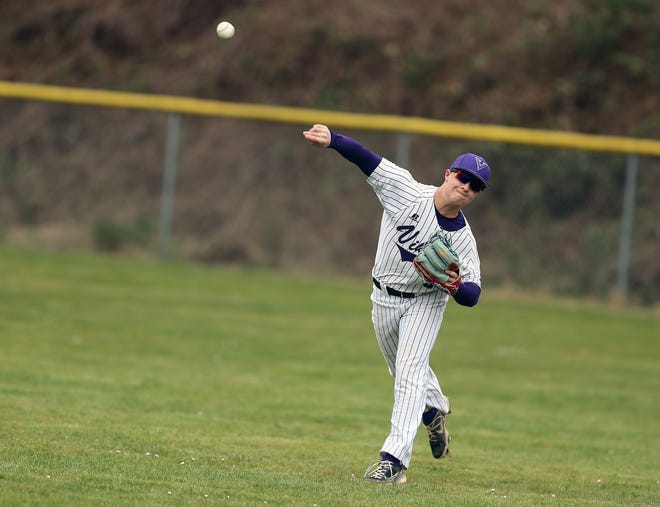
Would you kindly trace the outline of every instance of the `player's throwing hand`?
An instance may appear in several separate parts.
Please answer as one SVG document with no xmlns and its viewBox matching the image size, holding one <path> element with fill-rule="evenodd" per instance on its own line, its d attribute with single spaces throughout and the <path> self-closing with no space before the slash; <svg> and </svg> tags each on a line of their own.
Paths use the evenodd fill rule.
<svg viewBox="0 0 660 507">
<path fill-rule="evenodd" d="M 308 130 L 303 132 L 303 134 L 305 137 L 312 145 L 320 147 L 329 147 L 331 140 L 331 136 L 330 131 L 326 125 L 316 124 Z"/>
</svg>

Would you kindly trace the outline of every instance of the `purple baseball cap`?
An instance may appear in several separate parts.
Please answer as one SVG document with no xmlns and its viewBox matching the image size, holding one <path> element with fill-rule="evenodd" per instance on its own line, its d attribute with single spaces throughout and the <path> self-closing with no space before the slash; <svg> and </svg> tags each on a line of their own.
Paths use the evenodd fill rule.
<svg viewBox="0 0 660 507">
<path fill-rule="evenodd" d="M 490 168 L 486 160 L 481 156 L 471 153 L 466 153 L 457 157 L 450 167 L 451 170 L 455 169 L 459 169 L 468 173 L 483 183 L 485 189 L 489 187 L 488 182 L 491 172 Z"/>
</svg>

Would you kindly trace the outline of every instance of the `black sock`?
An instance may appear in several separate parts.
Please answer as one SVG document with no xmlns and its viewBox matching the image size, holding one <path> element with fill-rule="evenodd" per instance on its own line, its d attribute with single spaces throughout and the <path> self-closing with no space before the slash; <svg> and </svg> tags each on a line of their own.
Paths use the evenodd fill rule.
<svg viewBox="0 0 660 507">
<path fill-rule="evenodd" d="M 401 465 L 401 464 L 400 460 L 390 454 L 385 452 L 380 452 L 382 460 L 390 461 L 391 462 L 397 465 Z"/>
<path fill-rule="evenodd" d="M 437 414 L 438 413 L 438 409 L 433 407 L 423 413 L 423 423 L 427 426 L 431 423 Z"/>
</svg>

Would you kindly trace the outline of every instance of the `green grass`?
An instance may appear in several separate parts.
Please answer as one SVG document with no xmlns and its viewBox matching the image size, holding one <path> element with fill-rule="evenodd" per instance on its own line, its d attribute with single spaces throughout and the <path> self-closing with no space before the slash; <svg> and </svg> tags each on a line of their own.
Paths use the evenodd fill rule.
<svg viewBox="0 0 660 507">
<path fill-rule="evenodd" d="M 370 321 L 369 279 L 316 279 L 277 273 L 75 254 L 59 254 L 0 247 L 0 505 L 506 505 L 525 506 L 658 505 L 660 485 L 659 421 L 660 363 L 658 314 L 648 310 L 611 308 L 583 302 L 513 298 L 487 292 L 473 310 L 451 304 L 431 361 L 453 403 L 448 425 L 453 437 L 449 458 L 433 460 L 423 432 L 419 432 L 406 486 L 380 487 L 360 480 L 365 467 L 375 458 L 388 431 L 393 387 L 377 348 Z"/>
</svg>

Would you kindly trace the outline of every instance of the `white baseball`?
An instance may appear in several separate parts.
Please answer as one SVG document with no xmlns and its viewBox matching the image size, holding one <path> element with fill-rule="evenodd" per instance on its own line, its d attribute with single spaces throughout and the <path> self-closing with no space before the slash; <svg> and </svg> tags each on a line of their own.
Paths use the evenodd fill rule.
<svg viewBox="0 0 660 507">
<path fill-rule="evenodd" d="M 230 22 L 222 21 L 217 26 L 216 30 L 218 37 L 224 39 L 228 39 L 234 36 L 235 30 L 234 26 Z"/>
</svg>

